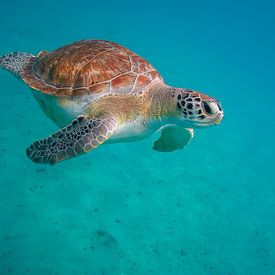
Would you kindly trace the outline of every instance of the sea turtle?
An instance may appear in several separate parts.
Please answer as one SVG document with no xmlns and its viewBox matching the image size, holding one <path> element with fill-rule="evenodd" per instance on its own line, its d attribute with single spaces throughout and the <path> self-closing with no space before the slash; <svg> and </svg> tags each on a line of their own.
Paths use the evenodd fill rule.
<svg viewBox="0 0 275 275">
<path fill-rule="evenodd" d="M 45 113 L 50 118 L 62 129 L 48 137 L 33 143 L 26 151 L 28 157 L 34 162 L 54 164 L 92 150 L 104 143 L 135 141 L 142 139 L 160 130 L 159 138 L 153 143 L 153 149 L 163 152 L 173 151 L 184 147 L 193 138 L 193 128 L 215 125 L 221 122 L 223 115 L 223 111 L 219 102 L 214 98 L 193 90 L 171 87 L 166 84 L 156 69 L 144 59 L 121 45 L 112 42 L 100 40 L 83 40 L 60 48 L 51 52 L 43 51 L 35 56 L 29 53 L 15 52 L 0 57 L 0 66 L 14 74 L 31 88 L 34 96 Z"/>
</svg>

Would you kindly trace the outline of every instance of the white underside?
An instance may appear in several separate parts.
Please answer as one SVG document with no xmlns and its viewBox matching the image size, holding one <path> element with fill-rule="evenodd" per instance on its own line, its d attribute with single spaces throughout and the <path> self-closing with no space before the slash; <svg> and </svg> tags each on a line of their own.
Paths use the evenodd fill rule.
<svg viewBox="0 0 275 275">
<path fill-rule="evenodd" d="M 112 137 L 108 142 L 109 143 L 122 142 L 132 142 L 144 139 L 150 136 L 158 130 L 163 124 L 160 123 L 160 121 L 150 121 L 146 120 L 142 117 L 137 117 L 135 120 L 124 124 L 120 125 Z"/>
<path fill-rule="evenodd" d="M 57 97 L 45 94 L 35 90 L 32 90 L 34 96 L 41 108 L 48 117 L 56 124 L 61 128 L 62 128 L 69 124 L 76 117 L 84 112 L 87 106 L 90 102 L 85 101 L 85 98 L 80 97 L 74 100 L 69 97 Z"/>
<path fill-rule="evenodd" d="M 61 128 L 62 128 L 71 123 L 74 118 L 81 114 L 85 112 L 85 110 L 89 105 L 96 97 L 91 95 L 87 96 L 80 97 L 72 99 L 71 97 L 64 97 L 60 98 L 53 96 L 48 95 L 34 90 L 32 90 L 34 96 L 41 108 L 47 116 Z M 149 121 L 141 117 L 137 117 L 134 121 L 128 122 L 124 124 L 119 126 L 112 137 L 105 143 L 128 142 L 141 140 L 151 135 L 159 129 L 164 123 L 160 121 Z"/>
</svg>

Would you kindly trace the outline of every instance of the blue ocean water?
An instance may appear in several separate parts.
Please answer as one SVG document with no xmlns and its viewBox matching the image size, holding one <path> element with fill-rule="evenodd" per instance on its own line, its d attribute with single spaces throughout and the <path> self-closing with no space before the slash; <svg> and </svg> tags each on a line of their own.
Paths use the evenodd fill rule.
<svg viewBox="0 0 275 275">
<path fill-rule="evenodd" d="M 84 156 L 67 161 L 52 167 L 34 164 L 25 155 L 25 149 L 35 140 L 45 137 L 57 130 L 56 126 L 43 114 L 28 88 L 6 71 L 0 70 L 0 274 L 156 274 L 275 274 L 275 183 L 274 170 L 275 110 L 274 106 L 275 72 L 274 4 L 270 1 L 125 1 L 13 1 L 2 0 L 0 23 L 0 55 L 14 51 L 21 51 L 37 53 L 41 50 L 50 50 L 81 39 L 103 39 L 117 42 L 140 54 L 155 66 L 169 85 L 200 90 L 219 99 L 226 114 L 221 125 L 212 128 L 197 130 L 193 141 L 184 150 L 165 154 L 152 151 L 152 138 L 136 143 L 106 145 Z"/>
</svg>

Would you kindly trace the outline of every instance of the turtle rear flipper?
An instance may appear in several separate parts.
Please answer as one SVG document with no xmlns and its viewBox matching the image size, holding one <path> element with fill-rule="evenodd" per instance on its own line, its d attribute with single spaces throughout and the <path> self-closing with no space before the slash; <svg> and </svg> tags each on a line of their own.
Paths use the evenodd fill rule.
<svg viewBox="0 0 275 275">
<path fill-rule="evenodd" d="M 160 129 L 161 133 L 160 137 L 155 141 L 153 145 L 153 149 L 160 152 L 171 152 L 176 150 L 180 150 L 182 149 L 190 142 L 194 135 L 194 133 L 193 129 L 185 128 L 179 126 L 173 125 L 169 125 L 165 126 Z"/>
<path fill-rule="evenodd" d="M 87 152 L 97 147 L 109 138 L 117 127 L 117 123 L 114 117 L 105 117 L 93 119 L 83 115 L 81 115 L 74 119 L 71 124 L 50 136 L 50 137 L 34 142 L 26 151 L 27 156 L 34 162 L 39 163 L 55 164 L 59 162 Z"/>
<path fill-rule="evenodd" d="M 0 67 L 1 67 L 6 70 L 11 72 L 17 76 L 18 77 L 20 77 L 24 66 L 30 59 L 34 57 L 32 54 L 19 52 L 14 52 L 9 54 L 1 56 L 0 59 Z"/>
</svg>

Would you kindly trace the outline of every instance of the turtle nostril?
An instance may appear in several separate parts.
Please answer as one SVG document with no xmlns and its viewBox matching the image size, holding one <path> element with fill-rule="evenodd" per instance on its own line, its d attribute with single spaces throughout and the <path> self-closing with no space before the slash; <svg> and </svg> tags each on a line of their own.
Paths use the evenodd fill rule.
<svg viewBox="0 0 275 275">
<path fill-rule="evenodd" d="M 221 106 L 220 103 L 217 103 L 219 111 L 222 112 L 223 111 Z"/>
</svg>

